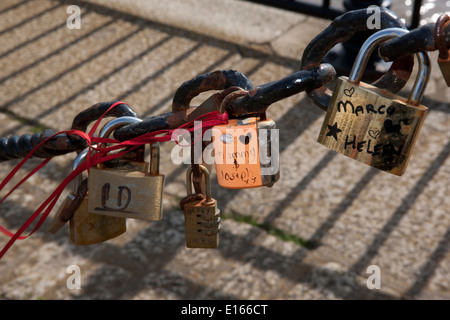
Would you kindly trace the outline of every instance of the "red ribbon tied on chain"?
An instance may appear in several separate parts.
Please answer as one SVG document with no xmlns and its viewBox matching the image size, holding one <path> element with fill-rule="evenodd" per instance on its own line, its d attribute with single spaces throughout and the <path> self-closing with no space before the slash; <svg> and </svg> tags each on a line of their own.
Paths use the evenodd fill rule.
<svg viewBox="0 0 450 320">
<path fill-rule="evenodd" d="M 95 154 L 87 153 L 86 160 L 67 176 L 63 181 L 15 233 L 12 232 L 1 226 L 0 231 L 11 238 L 0 252 L 0 260 L 17 239 L 25 239 L 35 232 L 43 223 L 57 202 L 61 194 L 67 185 L 77 176 L 90 168 L 103 162 L 108 161 L 121 156 L 143 145 L 156 142 L 164 142 L 172 140 L 172 136 L 177 130 L 182 129 L 192 132 L 201 129 L 203 135 L 206 130 L 214 126 L 228 123 L 228 113 L 221 114 L 217 111 L 204 114 L 196 119 L 186 123 L 175 129 L 165 129 L 147 133 L 126 141 L 120 141 L 108 138 L 93 137 L 101 121 L 110 110 L 121 104 L 127 104 L 124 102 L 120 101 L 114 103 L 94 124 L 88 134 L 78 130 L 68 130 L 59 132 L 46 139 L 36 146 L 7 176 L 0 185 L 0 191 L 4 188 L 13 177 L 41 146 L 58 134 L 77 135 L 84 139 L 91 150 L 96 150 Z M 0 205 L 15 190 L 51 160 L 51 158 L 46 158 L 12 188 L 0 201 Z M 22 236 L 23 233 L 41 213 L 45 209 L 32 231 L 27 236 Z M 111 154 L 111 151 L 124 149 L 124 151 Z M 106 147 L 99 147 L 105 144 L 114 144 Z M 201 121 L 200 125 L 196 124 Z"/>
</svg>

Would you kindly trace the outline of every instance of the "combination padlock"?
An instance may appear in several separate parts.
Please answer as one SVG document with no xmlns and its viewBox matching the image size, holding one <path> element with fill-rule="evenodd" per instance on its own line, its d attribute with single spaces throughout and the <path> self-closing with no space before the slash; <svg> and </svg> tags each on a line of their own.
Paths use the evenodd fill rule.
<svg viewBox="0 0 450 320">
<path fill-rule="evenodd" d="M 427 52 L 416 53 L 419 64 L 417 77 L 408 99 L 360 81 L 365 67 L 372 52 L 379 44 L 393 37 L 400 36 L 408 32 L 407 30 L 398 28 L 389 28 L 377 32 L 368 38 L 361 48 L 348 78 L 344 76 L 339 77 L 318 138 L 318 142 L 337 152 L 376 168 L 397 175 L 402 175 L 405 171 L 415 143 L 427 113 L 428 108 L 420 104 L 424 92 L 430 76 L 430 62 Z"/>
<path fill-rule="evenodd" d="M 77 245 L 90 245 L 95 244 L 109 240 L 123 234 L 126 230 L 126 219 L 118 217 L 111 217 L 102 215 L 92 214 L 88 212 L 88 204 L 89 190 L 87 196 L 82 200 L 69 221 L 70 229 L 70 238 L 73 243 Z M 90 148 L 86 148 L 78 155 L 74 163 L 74 171 L 85 158 Z M 71 196 L 74 196 L 77 189 L 82 182 L 82 174 L 79 174 L 74 180 L 74 191 Z"/>
<path fill-rule="evenodd" d="M 110 167 L 103 163 L 89 170 L 89 195 L 88 210 L 90 213 L 151 221 L 162 219 L 163 209 L 163 198 L 164 180 L 165 176 L 159 173 L 159 143 L 150 143 L 150 163 L 137 161 L 133 162 L 127 162 L 118 166 Z M 100 137 L 108 137 L 112 131 L 121 126 L 142 121 L 141 119 L 130 117 L 121 117 L 108 122 L 100 132 Z"/>
<path fill-rule="evenodd" d="M 180 202 L 181 209 L 183 210 L 185 218 L 186 244 L 186 248 L 217 248 L 219 243 L 219 235 L 221 219 L 220 218 L 220 210 L 218 209 L 216 200 L 211 197 L 210 175 L 206 167 L 199 165 L 201 171 L 205 177 L 205 185 L 206 195 L 196 194 L 192 194 L 192 167 L 189 167 L 186 174 L 186 186 L 188 196 Z"/>
<path fill-rule="evenodd" d="M 214 160 L 218 184 L 225 188 L 234 189 L 255 188 L 264 186 L 271 187 L 278 181 L 280 176 L 279 167 L 279 133 L 274 120 L 267 118 L 264 113 L 258 117 L 251 117 L 243 119 L 229 119 L 227 124 L 214 126 L 212 130 L 214 153 Z"/>
<path fill-rule="evenodd" d="M 448 87 L 450 87 L 450 49 L 447 49 L 444 35 L 444 31 L 448 26 L 450 22 L 450 16 L 447 14 L 442 14 L 438 19 L 435 25 L 435 40 L 436 46 L 439 52 L 438 60 L 438 64 L 442 73 L 444 79 Z"/>
</svg>

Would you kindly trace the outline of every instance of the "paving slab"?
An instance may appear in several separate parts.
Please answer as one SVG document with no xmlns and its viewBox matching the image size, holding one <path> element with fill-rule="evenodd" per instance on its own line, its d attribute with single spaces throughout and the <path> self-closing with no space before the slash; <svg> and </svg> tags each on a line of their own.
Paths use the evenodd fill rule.
<svg viewBox="0 0 450 320">
<path fill-rule="evenodd" d="M 435 53 L 431 53 L 434 70 L 423 101 L 430 109 L 405 175 L 397 177 L 366 166 L 327 149 L 316 142 L 325 114 L 303 93 L 282 100 L 269 108 L 267 114 L 276 121 L 280 135 L 281 179 L 271 188 L 232 190 L 219 187 L 214 176 L 212 190 L 223 217 L 219 248 L 214 250 L 188 249 L 185 245 L 184 217 L 177 204 L 185 194 L 185 165 L 174 165 L 169 158 L 174 143 L 161 144 L 161 170 L 166 176 L 163 220 L 150 222 L 127 219 L 127 233 L 95 246 L 76 246 L 70 241 L 68 225 L 55 235 L 46 232 L 55 209 L 41 227 L 27 239 L 17 241 L 0 261 L 0 299 L 117 299 L 122 300 L 237 299 L 334 300 L 359 299 L 450 299 L 449 245 L 450 227 L 448 192 L 450 141 L 448 130 L 450 93 L 437 69 Z M 255 85 L 271 82 L 297 71 L 302 50 L 315 35 L 328 25 L 329 21 L 240 1 L 229 0 L 220 2 L 188 1 L 70 1 L 48 0 L 34 1 L 8 0 L 0 3 L 0 106 L 0 136 L 38 132 L 45 128 L 68 130 L 75 115 L 97 102 L 125 100 L 143 119 L 170 111 L 173 94 L 182 83 L 202 73 L 226 69 L 240 70 Z M 0 205 L 0 225 L 16 231 L 70 172 L 75 154 L 56 157 Z M 82 9 L 80 30 L 71 30 L 65 26 L 68 4 L 76 4 Z M 69 289 L 67 267 L 78 265 L 81 271 L 81 290 Z M 374 265 L 381 269 L 381 289 L 368 289 L 368 267 Z M 1 163 L 0 173 L 4 178 L 19 161 L 13 160 Z M 31 158 L 23 170 L 28 173 L 40 160 Z M 0 245 L 5 245 L 10 238 L 0 233 Z M 411 80 L 401 94 L 406 95 L 413 84 Z M 208 94 L 195 98 L 193 105 L 200 103 Z M 59 200 L 58 206 L 69 191 L 68 187 Z"/>
</svg>

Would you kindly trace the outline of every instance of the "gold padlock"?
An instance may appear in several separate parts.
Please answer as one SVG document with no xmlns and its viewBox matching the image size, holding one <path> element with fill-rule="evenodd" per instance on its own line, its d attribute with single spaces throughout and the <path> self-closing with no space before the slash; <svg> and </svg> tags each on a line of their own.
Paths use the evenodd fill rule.
<svg viewBox="0 0 450 320">
<path fill-rule="evenodd" d="M 191 248 L 217 248 L 219 243 L 220 220 L 220 211 L 217 207 L 217 201 L 211 197 L 210 174 L 206 167 L 199 165 L 200 169 L 205 176 L 205 187 L 206 195 L 200 199 L 196 199 L 187 202 L 182 205 L 182 209 L 185 217 L 186 243 L 186 247 Z M 186 184 L 188 197 L 192 195 L 192 167 L 189 167 L 186 174 Z"/>
<path fill-rule="evenodd" d="M 88 213 L 88 204 L 89 190 L 88 195 L 83 199 L 69 221 L 70 229 L 70 238 L 73 243 L 77 245 L 90 245 L 95 244 L 109 240 L 123 234 L 126 230 L 126 218 L 112 217 Z M 74 170 L 84 160 L 89 149 L 87 147 L 78 155 L 74 163 Z M 77 189 L 82 180 L 82 174 L 80 174 L 75 178 L 74 185 L 74 193 Z"/>
<path fill-rule="evenodd" d="M 259 117 L 251 117 L 244 119 L 229 119 L 227 124 L 214 126 L 213 129 L 213 141 L 216 173 L 219 185 L 225 188 L 234 189 L 255 188 L 264 186 L 271 187 L 278 181 L 280 176 L 279 167 L 279 154 L 278 133 L 274 120 L 268 118 L 264 114 Z"/>
<path fill-rule="evenodd" d="M 101 164 L 96 167 L 90 169 L 89 176 L 89 195 L 88 210 L 90 213 L 151 221 L 156 220 L 161 220 L 163 212 L 163 198 L 164 180 L 165 176 L 159 173 L 159 143 L 150 143 L 150 163 L 142 162 L 138 166 L 135 162 L 111 168 Z M 141 119 L 130 117 L 120 117 L 109 122 L 101 131 L 100 137 L 108 137 L 113 130 L 124 125 L 142 121 Z"/>
<path fill-rule="evenodd" d="M 348 78 L 344 76 L 339 77 L 318 138 L 318 142 L 335 151 L 371 166 L 395 175 L 402 175 L 405 171 L 418 135 L 427 113 L 428 108 L 420 104 L 424 92 L 430 76 L 430 62 L 427 52 L 420 52 L 416 54 L 419 62 L 418 74 L 414 85 L 408 99 L 399 96 L 360 81 L 365 67 L 372 51 L 381 43 L 391 38 L 405 34 L 408 30 L 397 28 L 389 28 L 377 32 L 368 38 L 361 48 Z"/>
</svg>

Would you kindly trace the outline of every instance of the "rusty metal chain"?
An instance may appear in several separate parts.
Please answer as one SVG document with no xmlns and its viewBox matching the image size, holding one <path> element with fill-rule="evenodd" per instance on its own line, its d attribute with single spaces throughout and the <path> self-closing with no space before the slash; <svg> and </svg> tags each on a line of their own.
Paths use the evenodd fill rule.
<svg viewBox="0 0 450 320">
<path fill-rule="evenodd" d="M 408 55 L 423 51 L 434 51 L 438 50 L 435 38 L 435 23 L 429 23 L 413 30 L 403 36 L 387 41 L 380 46 L 379 53 L 386 61 L 393 61 L 397 59 L 402 58 Z M 450 23 L 443 30 L 443 36 L 447 48 L 450 48 Z"/>
<path fill-rule="evenodd" d="M 78 152 L 88 146 L 85 140 L 76 135 L 69 135 L 65 133 L 57 134 L 56 130 L 48 129 L 40 133 L 30 134 L 25 134 L 20 136 L 13 135 L 8 138 L 4 137 L 0 139 L 0 161 L 5 161 L 15 159 L 23 158 L 29 154 L 32 150 L 47 139 L 50 139 L 35 151 L 33 157 L 38 158 L 48 158 L 73 152 Z M 72 129 L 76 130 L 85 131 L 90 124 L 104 114 L 114 102 L 103 102 L 94 105 L 78 114 L 73 120 Z M 115 117 L 126 116 L 139 117 L 128 105 L 120 104 L 115 108 L 108 112 L 107 116 Z"/>
<path fill-rule="evenodd" d="M 173 129 L 208 112 L 219 110 L 222 100 L 230 93 L 240 89 L 244 93 L 226 103 L 226 110 L 231 118 L 243 117 L 265 113 L 268 107 L 276 102 L 298 93 L 306 91 L 308 95 L 320 109 L 326 110 L 333 91 L 324 86 L 335 78 L 336 72 L 332 65 L 321 62 L 326 53 L 337 44 L 351 38 L 356 32 L 367 31 L 367 20 L 369 16 L 366 9 L 348 12 L 338 17 L 311 41 L 305 49 L 302 56 L 299 71 L 278 80 L 255 87 L 245 75 L 236 70 L 223 70 L 202 74 L 182 84 L 174 95 L 171 112 L 146 118 L 141 122 L 122 127 L 114 131 L 114 138 L 120 141 L 125 141 L 143 134 L 163 129 Z M 413 66 L 413 54 L 422 51 L 434 51 L 438 49 L 435 39 L 435 24 L 431 23 L 413 30 L 406 34 L 387 41 L 380 45 L 379 54 L 386 61 L 393 61 L 391 68 L 379 79 L 372 84 L 395 93 L 402 89 L 411 75 Z M 20 136 L 14 135 L 8 138 L 0 138 L 0 161 L 22 158 L 43 141 L 55 135 L 35 152 L 34 157 L 47 158 L 82 150 L 87 146 L 85 141 L 77 135 L 58 134 L 53 130 L 47 130 L 32 135 L 28 134 Z M 78 130 L 85 131 L 90 123 L 98 119 L 114 102 L 102 102 L 85 109 L 74 118 L 72 128 Z M 403 22 L 387 9 L 381 6 L 381 28 L 406 28 Z M 108 116 L 115 117 L 126 116 L 139 117 L 128 105 L 121 104 L 109 112 Z M 201 93 L 211 90 L 219 91 L 211 96 L 197 108 L 190 105 L 193 98 Z M 441 33 L 446 46 L 450 48 L 450 27 L 448 23 Z"/>
<path fill-rule="evenodd" d="M 334 68 L 327 63 L 307 70 L 303 70 L 276 81 L 256 87 L 240 72 L 233 70 L 221 70 L 200 75 L 182 84 L 174 95 L 172 106 L 172 112 L 150 117 L 139 123 L 125 126 L 114 131 L 114 138 L 120 141 L 125 141 L 149 132 L 164 129 L 173 129 L 208 112 L 218 111 L 222 100 L 227 94 L 240 88 L 249 91 L 246 95 L 229 104 L 226 110 L 231 117 L 243 116 L 263 113 L 270 105 L 291 95 L 310 89 L 321 86 L 333 79 L 335 75 Z M 57 133 L 53 130 L 48 130 L 32 135 L 27 134 L 20 136 L 14 135 L 8 138 L 0 138 L 0 161 L 23 158 L 42 142 Z M 58 134 L 46 142 L 34 153 L 33 157 L 40 158 L 47 158 L 82 150 L 87 146 L 86 141 L 77 135 Z M 86 131 L 89 124 L 98 119 L 113 105 L 114 101 L 98 103 L 80 112 L 73 120 L 72 129 Z M 113 117 L 128 116 L 139 117 L 128 105 L 120 104 L 104 116 Z M 198 107 L 189 106 L 191 101 L 198 94 L 211 90 L 219 90 Z"/>
<path fill-rule="evenodd" d="M 15 159 L 24 158 L 32 150 L 42 142 L 47 139 L 56 134 L 57 132 L 49 129 L 42 132 L 43 133 L 28 134 L 20 135 L 22 136 L 13 135 L 8 138 L 4 137 L 0 139 L 0 161 L 5 161 Z M 75 151 L 81 146 L 76 142 L 71 142 L 67 134 L 59 134 L 51 139 L 50 141 L 37 150 L 34 156 L 41 158 L 48 158 L 64 154 Z"/>
<path fill-rule="evenodd" d="M 330 64 L 323 64 L 309 69 L 300 71 L 279 80 L 255 87 L 248 81 L 245 86 L 241 86 L 236 82 L 227 82 L 227 86 L 216 86 L 215 89 L 224 89 L 218 94 L 212 96 L 199 107 L 189 107 L 190 98 L 180 109 L 180 105 L 174 100 L 172 111 L 163 115 L 146 119 L 139 123 L 117 129 L 114 133 L 114 138 L 121 141 L 128 140 L 144 133 L 164 129 L 173 129 L 188 121 L 192 120 L 204 113 L 218 110 L 220 106 L 220 101 L 229 93 L 239 88 L 247 90 L 248 94 L 236 99 L 227 106 L 226 110 L 230 117 L 244 117 L 264 113 L 271 104 L 303 91 L 319 87 L 331 81 L 335 76 L 335 70 Z M 190 86 L 191 83 L 197 83 L 196 79 L 191 80 L 181 86 L 183 88 L 190 87 L 190 89 L 185 91 L 185 96 L 192 97 L 200 92 L 209 90 L 215 87 L 209 83 L 210 78 L 214 80 L 218 77 L 224 76 L 224 80 L 229 71 L 217 71 L 212 74 L 198 76 L 202 81 L 200 86 Z M 239 77 L 243 78 L 242 73 Z"/>
</svg>

